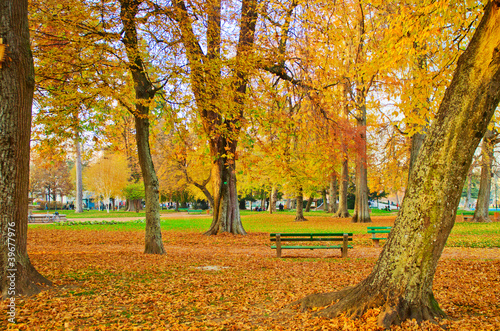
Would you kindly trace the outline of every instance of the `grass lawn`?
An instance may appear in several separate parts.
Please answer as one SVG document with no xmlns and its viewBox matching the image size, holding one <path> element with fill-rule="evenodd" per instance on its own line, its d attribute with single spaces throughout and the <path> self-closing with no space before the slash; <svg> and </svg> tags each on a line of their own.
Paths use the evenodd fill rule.
<svg viewBox="0 0 500 331">
<path fill-rule="evenodd" d="M 368 246 L 372 244 L 370 236 L 367 232 L 367 226 L 393 226 L 395 216 L 373 216 L 373 223 L 351 223 L 349 219 L 338 219 L 330 216 L 306 215 L 309 221 L 305 222 L 294 222 L 294 215 L 285 213 L 270 214 L 261 212 L 244 212 L 242 216 L 243 225 L 246 231 L 250 233 L 299 232 L 353 232 L 355 244 Z M 500 247 L 500 222 L 484 223 L 474 223 L 457 221 L 447 241 L 447 247 Z M 142 231 L 146 228 L 144 219 L 121 222 L 115 222 L 111 217 L 108 221 L 80 221 L 62 223 L 42 224 L 30 224 L 30 228 L 49 228 L 69 230 L 102 231 Z M 203 233 L 209 229 L 212 218 L 208 216 L 198 216 L 192 217 L 171 217 L 162 219 L 161 224 L 162 231 L 180 231 L 188 233 Z"/>
</svg>

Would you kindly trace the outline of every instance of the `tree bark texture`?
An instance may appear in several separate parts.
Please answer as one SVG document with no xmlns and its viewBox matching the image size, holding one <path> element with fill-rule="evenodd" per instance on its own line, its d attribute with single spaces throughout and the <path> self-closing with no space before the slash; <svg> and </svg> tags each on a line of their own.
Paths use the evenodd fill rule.
<svg viewBox="0 0 500 331">
<path fill-rule="evenodd" d="M 278 197 L 278 190 L 276 186 L 273 186 L 271 191 L 270 198 L 269 208 L 268 209 L 270 214 L 275 213 L 277 210 L 276 205 Z"/>
<path fill-rule="evenodd" d="M 213 220 L 209 229 L 205 234 L 208 235 L 214 235 L 225 232 L 245 235 L 246 233 L 242 225 L 239 210 L 238 199 L 236 187 L 236 178 L 234 164 L 234 160 L 224 158 L 220 158 L 214 162 L 212 169 L 212 173 L 214 192 Z"/>
<path fill-rule="evenodd" d="M 338 188 L 337 190 L 338 185 L 337 180 L 337 176 L 333 173 L 330 180 L 330 183 L 329 192 L 330 202 L 328 206 L 328 212 L 331 213 L 336 213 L 338 209 L 338 205 L 337 201 L 338 197 Z"/>
<path fill-rule="evenodd" d="M 145 187 L 146 215 L 145 253 L 148 254 L 164 254 L 165 250 L 163 246 L 160 221 L 159 185 L 151 155 L 149 143 L 149 107 L 155 96 L 156 90 L 146 74 L 145 68 L 138 45 L 138 38 L 135 21 L 138 10 L 138 2 L 131 0 L 120 0 L 121 8 L 120 14 L 121 20 L 124 26 L 125 35 L 122 41 L 125 47 L 129 62 L 128 66 L 134 82 L 136 105 L 136 111 L 134 114 L 138 155 L 140 165 Z"/>
<path fill-rule="evenodd" d="M 369 204 L 367 174 L 367 142 L 366 119 L 366 108 L 364 98 L 362 104 L 360 107 L 357 122 L 357 127 L 360 143 L 357 148 L 356 167 L 356 192 L 354 212 L 352 222 L 357 223 L 367 223 L 371 222 Z"/>
<path fill-rule="evenodd" d="M 372 307 L 382 307 L 378 323 L 386 328 L 410 318 L 422 321 L 444 316 L 433 294 L 432 286 L 437 264 L 454 223 L 463 185 L 475 151 L 500 100 L 500 0 L 486 4 L 484 15 L 466 51 L 460 56 L 452 81 L 445 94 L 433 124 L 417 158 L 400 212 L 375 267 L 367 278 L 355 286 L 334 293 L 314 294 L 300 301 L 303 307 L 323 306 L 338 301 L 333 305 L 321 311 L 320 315 L 332 317 L 344 312 L 349 316 L 359 316 Z"/>
<path fill-rule="evenodd" d="M 76 134 L 75 142 L 76 158 L 75 162 L 76 170 L 76 190 L 75 209 L 75 213 L 79 213 L 83 212 L 83 189 L 82 164 L 81 149 L 81 145 L 78 134 Z"/>
<path fill-rule="evenodd" d="M 327 192 L 326 188 L 325 190 L 324 188 L 321 193 L 322 193 L 322 197 L 323 203 L 322 209 L 326 212 L 328 211 Z"/>
<path fill-rule="evenodd" d="M 305 210 L 305 212 L 309 212 L 313 201 L 314 201 L 314 195 L 311 195 L 308 199 Z"/>
<path fill-rule="evenodd" d="M 31 115 L 34 86 L 34 69 L 30 43 L 28 19 L 28 0 L 5 0 L 0 3 L 0 35 L 3 39 L 3 43 L 8 45 L 6 49 L 6 59 L 0 70 L 0 210 L 0 224 L 2 238 L 0 244 L 0 289 L 2 298 L 13 297 L 17 295 L 31 295 L 39 292 L 38 282 L 51 286 L 51 282 L 38 273 L 31 263 L 27 251 L 29 165 L 31 122 Z"/>
<path fill-rule="evenodd" d="M 347 194 L 348 190 L 349 172 L 348 163 L 347 148 L 343 151 L 344 157 L 341 167 L 340 179 L 339 188 L 339 201 L 338 208 L 337 212 L 333 215 L 334 217 L 345 218 L 349 218 L 350 216 L 347 206 Z"/>
<path fill-rule="evenodd" d="M 470 210 L 470 206 L 469 206 L 471 198 L 472 179 L 472 165 L 471 168 L 469 170 L 467 177 L 467 191 L 464 205 L 463 209 L 466 210 Z"/>
<path fill-rule="evenodd" d="M 489 130 L 484 136 L 481 148 L 482 152 L 482 160 L 481 169 L 480 184 L 476 206 L 472 222 L 491 222 L 489 215 L 490 196 L 491 188 L 492 168 L 494 156 L 494 133 Z"/>
<path fill-rule="evenodd" d="M 426 136 L 425 132 L 419 132 L 414 134 L 411 138 L 410 157 L 409 169 L 408 174 L 408 181 L 413 168 L 417 157 L 421 147 L 424 141 Z"/>
<path fill-rule="evenodd" d="M 304 217 L 303 210 L 303 190 L 301 186 L 297 191 L 296 202 L 296 214 L 295 221 L 301 222 L 302 221 L 306 221 L 308 220 Z"/>
</svg>

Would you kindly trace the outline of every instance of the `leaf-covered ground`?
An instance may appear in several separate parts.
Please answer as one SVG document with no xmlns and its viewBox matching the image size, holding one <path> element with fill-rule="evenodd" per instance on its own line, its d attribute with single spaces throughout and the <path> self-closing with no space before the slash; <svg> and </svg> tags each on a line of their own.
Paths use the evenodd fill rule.
<svg viewBox="0 0 500 331">
<path fill-rule="evenodd" d="M 372 247 L 367 233 L 355 237 L 354 246 L 347 259 L 340 259 L 340 251 L 310 250 L 285 250 L 283 259 L 277 259 L 269 246 L 269 234 L 252 232 L 247 236 L 223 235 L 209 238 L 196 231 L 164 231 L 163 238 L 168 255 L 164 256 L 143 255 L 144 231 L 104 231 L 73 229 L 69 227 L 37 227 L 31 229 L 29 235 L 29 252 L 33 263 L 39 271 L 53 281 L 55 286 L 33 297 L 17 299 L 18 325 L 8 325 L 6 313 L 0 316 L 0 329 L 45 330 L 144 330 L 377 330 L 376 322 L 378 311 L 373 309 L 358 320 L 339 318 L 329 320 L 312 316 L 314 312 L 301 312 L 288 304 L 310 293 L 332 291 L 357 283 L 369 273 L 381 249 Z M 441 324 L 453 330 L 500 330 L 500 248 L 479 248 L 447 247 L 440 261 L 434 284 L 436 298 L 450 318 Z M 440 329 L 438 325 L 428 324 L 421 326 L 407 321 L 401 328 L 407 330 L 422 329 Z M 6 311 L 6 301 L 2 301 L 1 310 Z M 303 225 L 323 222 L 319 219 Z"/>
</svg>

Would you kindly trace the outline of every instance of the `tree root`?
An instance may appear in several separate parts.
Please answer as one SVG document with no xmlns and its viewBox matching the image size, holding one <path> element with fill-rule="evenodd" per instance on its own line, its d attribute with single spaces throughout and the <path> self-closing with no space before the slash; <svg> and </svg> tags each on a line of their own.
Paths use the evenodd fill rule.
<svg viewBox="0 0 500 331">
<path fill-rule="evenodd" d="M 347 210 L 345 210 L 343 211 L 339 209 L 332 217 L 339 218 L 350 218 L 351 216 Z"/>
<path fill-rule="evenodd" d="M 302 217 L 297 216 L 294 221 L 297 222 L 301 222 L 308 221 L 307 219 L 302 216 Z"/>
<path fill-rule="evenodd" d="M 471 222 L 484 223 L 491 223 L 492 221 L 488 216 L 484 217 L 482 216 L 478 216 L 480 217 L 474 217 Z"/>
<path fill-rule="evenodd" d="M 348 318 L 359 318 L 370 309 L 380 307 L 381 311 L 378 318 L 378 325 L 387 329 L 392 325 L 398 325 L 408 319 L 414 319 L 419 323 L 427 320 L 433 321 L 437 318 L 442 318 L 446 316 L 444 312 L 440 309 L 436 301 L 432 295 L 426 300 L 421 299 L 416 303 L 410 303 L 402 296 L 387 296 L 379 291 L 370 292 L 368 288 L 361 283 L 354 287 L 350 287 L 336 292 L 309 295 L 302 299 L 294 302 L 289 306 L 294 306 L 300 304 L 302 310 L 317 307 L 328 307 L 316 313 L 316 315 L 328 318 L 334 318 L 344 313 Z"/>
</svg>

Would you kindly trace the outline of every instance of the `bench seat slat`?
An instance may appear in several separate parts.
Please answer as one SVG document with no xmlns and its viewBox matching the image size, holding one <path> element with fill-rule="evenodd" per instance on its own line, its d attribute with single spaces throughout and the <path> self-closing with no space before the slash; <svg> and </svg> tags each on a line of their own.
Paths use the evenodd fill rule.
<svg viewBox="0 0 500 331">
<path fill-rule="evenodd" d="M 342 236 L 345 234 L 351 236 L 354 234 L 352 233 L 271 233 L 270 235 L 271 237 L 275 237 L 278 234 L 283 238 L 283 237 L 290 236 L 294 237 L 301 236 L 311 236 L 315 237 L 320 236 Z"/>
<path fill-rule="evenodd" d="M 344 247 L 340 245 L 335 245 L 337 246 L 281 246 L 282 249 L 341 249 Z M 276 246 L 271 246 L 271 249 L 276 249 Z M 353 246 L 352 245 L 348 245 L 348 248 L 353 248 Z"/>
<path fill-rule="evenodd" d="M 343 239 L 342 237 L 336 238 L 309 238 L 303 237 L 305 238 L 281 238 L 282 243 L 283 242 L 288 241 L 286 242 L 298 241 L 296 242 L 305 241 L 343 241 Z M 270 241 L 275 242 L 276 240 L 276 238 L 271 238 Z M 353 240 L 351 237 L 346 240 L 351 241 Z"/>
</svg>

